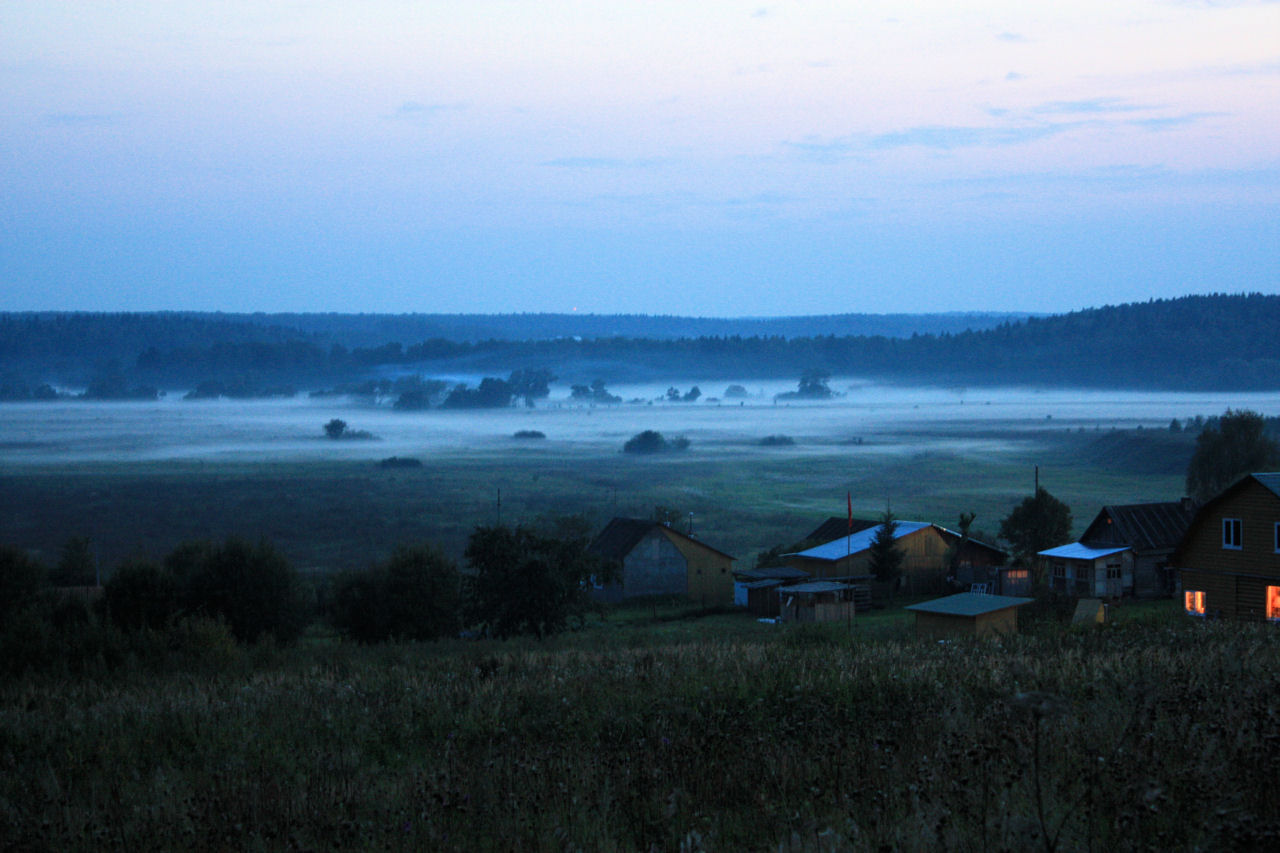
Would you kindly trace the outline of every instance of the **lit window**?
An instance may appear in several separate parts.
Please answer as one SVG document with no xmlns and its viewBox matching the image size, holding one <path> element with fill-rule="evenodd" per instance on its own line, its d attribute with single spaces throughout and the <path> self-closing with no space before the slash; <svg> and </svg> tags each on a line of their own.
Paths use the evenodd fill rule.
<svg viewBox="0 0 1280 853">
<path fill-rule="evenodd" d="M 1280 586 L 1268 586 L 1266 589 L 1266 606 L 1265 611 L 1267 619 L 1273 621 L 1280 621 Z"/>
<path fill-rule="evenodd" d="M 1204 616 L 1206 611 L 1205 602 L 1205 593 L 1201 591 L 1188 590 L 1184 592 L 1184 604 L 1187 614 Z"/>
<path fill-rule="evenodd" d="M 1224 518 L 1222 521 L 1222 547 L 1225 549 L 1242 549 L 1242 520 L 1237 518 Z"/>
</svg>

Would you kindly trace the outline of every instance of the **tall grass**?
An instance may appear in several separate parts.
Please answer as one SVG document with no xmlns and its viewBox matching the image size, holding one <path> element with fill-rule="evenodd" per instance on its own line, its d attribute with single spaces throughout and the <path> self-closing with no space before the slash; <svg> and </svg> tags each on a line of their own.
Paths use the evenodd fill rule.
<svg viewBox="0 0 1280 853">
<path fill-rule="evenodd" d="M 859 634 L 833 628 L 751 634 L 698 642 L 596 642 L 592 632 L 547 644 L 481 642 L 363 648 L 327 642 L 252 651 L 191 671 L 167 663 L 126 667 L 99 677 L 15 679 L 0 687 L 0 845 L 8 849 L 621 849 L 1218 849 L 1267 844 L 1280 828 L 1274 769 L 1280 741 L 1280 636 L 1270 626 L 1167 622 L 1060 631 L 991 642 L 922 643 L 896 630 Z"/>
</svg>

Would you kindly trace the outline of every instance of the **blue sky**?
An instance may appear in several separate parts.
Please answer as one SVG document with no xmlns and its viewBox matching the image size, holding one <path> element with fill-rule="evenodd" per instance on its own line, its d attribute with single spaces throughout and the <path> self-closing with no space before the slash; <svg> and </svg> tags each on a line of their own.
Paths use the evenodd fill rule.
<svg viewBox="0 0 1280 853">
<path fill-rule="evenodd" d="M 0 4 L 0 309 L 441 312 L 582 311 L 726 316 L 953 310 L 1053 311 L 1200 292 L 1280 291 L 1280 2 L 803 2 L 392 2 L 8 2 Z"/>
</svg>

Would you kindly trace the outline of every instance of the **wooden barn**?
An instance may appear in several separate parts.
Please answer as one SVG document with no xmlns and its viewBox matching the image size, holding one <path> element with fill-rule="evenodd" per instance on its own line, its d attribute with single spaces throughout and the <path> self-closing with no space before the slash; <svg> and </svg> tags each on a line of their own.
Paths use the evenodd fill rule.
<svg viewBox="0 0 1280 853">
<path fill-rule="evenodd" d="M 1265 620 L 1280 621 L 1280 473 L 1259 473 L 1246 476 L 1209 501 L 1197 511 L 1170 562 L 1179 568 L 1185 610 L 1191 615 L 1258 621 Z"/>
<path fill-rule="evenodd" d="M 616 563 L 620 570 L 616 582 L 596 585 L 593 594 L 599 600 L 614 601 L 642 596 L 681 595 L 706 606 L 731 605 L 734 599 L 733 557 L 665 524 L 638 519 L 618 517 L 611 520 L 588 548 L 591 552 Z"/>
<path fill-rule="evenodd" d="M 946 589 L 952 548 L 962 540 L 958 534 L 928 522 L 898 521 L 895 533 L 895 542 L 903 553 L 901 590 L 916 594 L 942 591 Z M 870 547 L 881 526 L 876 524 L 814 547 L 782 556 L 788 566 L 808 572 L 816 579 L 835 580 L 862 579 L 870 574 Z M 998 549 L 980 546 L 990 551 L 1002 554 Z M 996 559 L 993 555 L 979 559 Z"/>
<path fill-rule="evenodd" d="M 905 607 L 915 613 L 917 635 L 925 637 L 985 636 L 993 634 L 1012 634 L 1017 632 L 1017 609 L 1034 600 L 1030 598 L 974 593 L 960 593 L 950 596 Z"/>
</svg>

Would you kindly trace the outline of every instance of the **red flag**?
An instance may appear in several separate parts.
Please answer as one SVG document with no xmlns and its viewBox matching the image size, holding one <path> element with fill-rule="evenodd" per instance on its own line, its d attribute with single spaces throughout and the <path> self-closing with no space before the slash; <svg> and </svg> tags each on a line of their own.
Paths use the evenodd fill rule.
<svg viewBox="0 0 1280 853">
<path fill-rule="evenodd" d="M 851 536 L 853 530 L 853 522 L 851 498 L 851 492 L 847 492 L 848 510 L 848 531 Z"/>
</svg>

